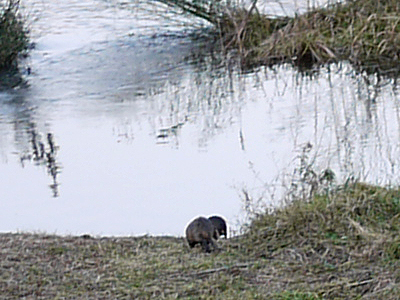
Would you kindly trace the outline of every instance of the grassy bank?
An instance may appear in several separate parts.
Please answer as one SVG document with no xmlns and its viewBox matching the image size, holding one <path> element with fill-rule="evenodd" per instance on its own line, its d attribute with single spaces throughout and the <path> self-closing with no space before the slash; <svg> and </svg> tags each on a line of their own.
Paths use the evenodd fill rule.
<svg viewBox="0 0 400 300">
<path fill-rule="evenodd" d="M 0 280 L 1 299 L 19 299 L 23 297 L 39 299 L 177 299 L 383 299 L 400 299 L 400 239 L 398 234 L 400 225 L 400 191 L 396 189 L 387 189 L 360 184 L 353 184 L 322 195 L 315 195 L 311 201 L 295 201 L 284 208 L 256 216 L 244 235 L 220 241 L 221 252 L 208 254 L 202 253 L 200 247 L 190 251 L 183 238 L 167 237 L 92 238 L 87 236 L 77 237 L 64 237 L 35 234 L 0 234 L 1 251 Z"/>
<path fill-rule="evenodd" d="M 172 6 L 177 7 L 196 16 L 204 19 L 214 25 L 223 41 L 224 47 L 228 49 L 234 48 L 238 50 L 242 58 L 243 63 L 247 65 L 260 64 L 272 64 L 286 62 L 309 66 L 347 60 L 357 66 L 363 66 L 372 72 L 382 70 L 394 73 L 393 69 L 400 70 L 400 5 L 398 0 L 350 0 L 320 8 L 314 9 L 306 13 L 290 17 L 269 16 L 261 13 L 257 10 L 257 0 L 248 8 L 244 8 L 239 5 L 232 5 L 232 2 L 210 1 L 175 0 L 157 0 Z"/>
<path fill-rule="evenodd" d="M 300 63 L 316 63 L 320 64 L 342 60 L 348 60 L 356 64 L 367 64 L 376 63 L 387 65 L 395 63 L 397 64 L 400 56 L 400 3 L 395 0 L 352 0 L 322 8 L 313 10 L 307 13 L 290 18 L 272 19 L 250 11 L 241 18 L 242 29 L 229 23 L 232 18 L 227 18 L 228 30 L 224 29 L 229 38 L 234 38 L 235 43 L 244 50 L 244 55 L 257 60 L 268 63 L 276 61 L 294 61 Z"/>
</svg>

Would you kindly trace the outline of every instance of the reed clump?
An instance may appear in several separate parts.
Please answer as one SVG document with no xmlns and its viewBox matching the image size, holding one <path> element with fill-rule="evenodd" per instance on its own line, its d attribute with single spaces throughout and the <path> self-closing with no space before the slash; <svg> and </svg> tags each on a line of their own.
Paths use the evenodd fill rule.
<svg viewBox="0 0 400 300">
<path fill-rule="evenodd" d="M 271 64 L 285 62 L 289 62 L 308 65 L 329 63 L 347 60 L 356 65 L 377 65 L 388 68 L 399 67 L 400 50 L 400 2 L 396 0 L 349 0 L 319 8 L 313 9 L 305 13 L 289 17 L 268 16 L 259 12 L 257 8 L 257 0 L 254 0 L 248 9 L 228 1 L 224 4 L 220 1 L 203 1 L 201 5 L 194 5 L 195 1 L 183 0 L 157 0 L 172 6 L 178 7 L 189 13 L 206 20 L 216 28 L 223 42 L 225 49 L 237 49 L 241 56 L 242 60 L 245 64 Z"/>
<path fill-rule="evenodd" d="M 326 8 L 316 9 L 305 14 L 288 19 L 286 24 L 264 39 L 259 41 L 257 46 L 253 48 L 255 59 L 267 62 L 276 60 L 307 61 L 320 64 L 345 60 L 358 64 L 379 63 L 389 65 L 394 63 L 398 65 L 400 54 L 400 3 L 395 0 L 355 0 L 333 5 Z M 257 30 L 255 27 L 248 30 Z"/>
<path fill-rule="evenodd" d="M 15 71 L 17 68 L 18 60 L 19 56 L 28 50 L 28 31 L 22 18 L 19 13 L 19 8 L 20 0 L 7 0 L 0 2 L 0 72 L 10 71 Z"/>
<path fill-rule="evenodd" d="M 286 26 L 289 19 L 287 18 L 267 18 L 257 13 L 253 13 L 255 6 L 253 6 L 253 9 L 248 10 L 242 9 L 226 10 L 226 13 L 222 15 L 220 19 L 217 20 L 216 25 L 223 40 L 224 47 L 227 49 L 236 48 L 243 58 L 251 57 L 254 56 L 255 51 L 261 44 L 264 41 L 274 33 Z"/>
</svg>

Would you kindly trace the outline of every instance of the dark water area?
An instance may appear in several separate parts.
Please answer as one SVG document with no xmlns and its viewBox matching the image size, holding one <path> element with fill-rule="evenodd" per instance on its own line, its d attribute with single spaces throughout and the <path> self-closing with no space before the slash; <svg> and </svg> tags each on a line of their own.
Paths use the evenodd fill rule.
<svg viewBox="0 0 400 300">
<path fill-rule="evenodd" d="M 231 225 L 231 230 L 237 230 L 245 218 L 243 189 L 260 205 L 278 203 L 288 186 L 298 165 L 298 158 L 304 146 L 310 144 L 309 160 L 315 170 L 333 169 L 339 182 L 351 176 L 371 183 L 399 185 L 400 135 L 399 95 L 395 81 L 355 72 L 350 65 L 344 64 L 323 68 L 311 76 L 305 76 L 288 65 L 242 73 L 232 60 L 224 60 L 214 48 L 214 41 L 194 40 L 182 24 L 189 21 L 187 17 L 168 19 L 162 7 L 135 2 L 109 1 L 53 1 L 49 3 L 31 0 L 26 2 L 26 10 L 36 19 L 32 24 L 32 38 L 37 46 L 24 64 L 31 69 L 31 74 L 25 74 L 26 87 L 0 92 L 0 231 L 35 231 L 64 234 L 122 235 L 153 234 L 182 235 L 187 222 L 195 216 L 217 214 L 225 216 Z M 204 25 L 192 19 L 191 29 Z"/>
</svg>

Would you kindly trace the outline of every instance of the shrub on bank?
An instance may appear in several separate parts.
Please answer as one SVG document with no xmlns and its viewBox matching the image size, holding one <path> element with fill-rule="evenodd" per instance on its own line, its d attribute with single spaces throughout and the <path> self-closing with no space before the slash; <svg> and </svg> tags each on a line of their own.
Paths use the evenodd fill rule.
<svg viewBox="0 0 400 300">
<path fill-rule="evenodd" d="M 28 49 L 28 32 L 23 19 L 22 18 L 19 13 L 19 8 L 20 0 L 7 0 L 0 3 L 0 72 L 8 71 L 17 69 L 17 65 L 18 57 Z"/>
</svg>

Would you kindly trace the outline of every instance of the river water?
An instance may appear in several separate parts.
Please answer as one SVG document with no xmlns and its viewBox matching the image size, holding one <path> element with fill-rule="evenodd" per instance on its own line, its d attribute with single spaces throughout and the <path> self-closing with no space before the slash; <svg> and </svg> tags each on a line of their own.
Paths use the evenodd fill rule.
<svg viewBox="0 0 400 300">
<path fill-rule="evenodd" d="M 217 214 L 226 216 L 233 232 L 238 231 L 245 215 L 244 190 L 255 204 L 276 204 L 299 166 L 299 157 L 306 145 L 313 145 L 307 155 L 315 172 L 328 168 L 334 171 L 339 182 L 351 176 L 371 183 L 399 185 L 400 131 L 399 93 L 394 82 L 355 72 L 349 64 L 331 66 L 313 74 L 304 75 L 286 65 L 271 69 L 263 68 L 244 73 L 216 52 L 209 41 L 191 39 L 189 30 L 203 25 L 200 21 L 170 14 L 160 6 L 137 2 L 76 0 L 50 1 L 26 0 L 24 10 L 32 20 L 31 32 L 35 47 L 23 68 L 30 68 L 32 72 L 26 74 L 27 87 L 0 92 L 0 231 L 34 231 L 63 234 L 119 235 L 160 234 L 182 235 L 186 223 L 195 216 Z M 281 5 L 270 6 L 277 10 Z"/>
</svg>

